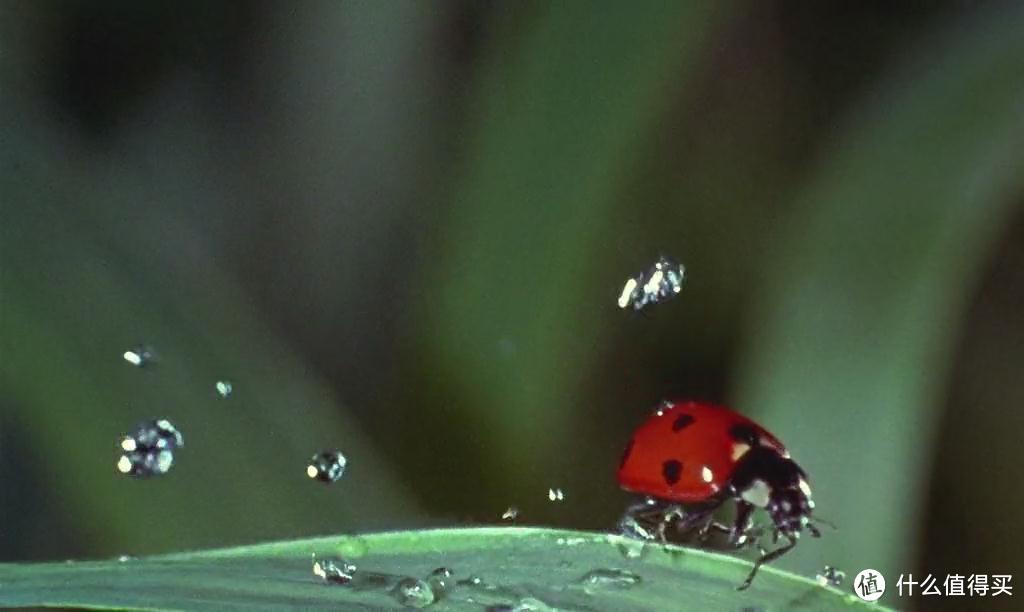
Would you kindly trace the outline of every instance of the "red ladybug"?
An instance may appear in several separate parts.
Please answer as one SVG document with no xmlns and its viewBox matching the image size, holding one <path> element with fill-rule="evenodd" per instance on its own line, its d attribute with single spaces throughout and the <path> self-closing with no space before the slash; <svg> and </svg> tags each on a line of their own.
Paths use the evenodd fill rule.
<svg viewBox="0 0 1024 612">
<path fill-rule="evenodd" d="M 667 524 L 678 517 L 681 530 L 686 531 L 702 523 L 701 536 L 705 538 L 711 529 L 727 533 L 735 546 L 742 546 L 760 533 L 751 527 L 754 508 L 765 508 L 774 523 L 774 539 L 784 537 L 788 543 L 770 552 L 764 551 L 740 589 L 748 588 L 761 565 L 783 555 L 795 546 L 804 528 L 815 537 L 821 536 L 810 517 L 814 506 L 806 474 L 776 437 L 755 422 L 725 407 L 691 401 L 665 403 L 636 430 L 622 457 L 617 478 L 622 489 L 655 498 L 628 509 L 624 521 L 630 520 L 645 536 L 650 537 L 638 524 L 657 516 L 657 534 L 662 540 Z M 712 513 L 728 500 L 735 500 L 737 507 L 736 518 L 731 528 L 713 521 Z"/>
</svg>

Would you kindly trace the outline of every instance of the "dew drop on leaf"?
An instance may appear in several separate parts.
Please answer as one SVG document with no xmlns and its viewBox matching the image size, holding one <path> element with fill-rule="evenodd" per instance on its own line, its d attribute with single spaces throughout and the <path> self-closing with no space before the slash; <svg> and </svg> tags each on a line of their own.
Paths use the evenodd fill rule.
<svg viewBox="0 0 1024 612">
<path fill-rule="evenodd" d="M 312 569 L 313 573 L 327 583 L 332 584 L 347 584 L 352 581 L 354 575 L 357 569 L 356 565 L 353 564 L 340 557 L 329 557 L 317 558 L 314 553 L 312 560 L 313 562 Z"/>
<path fill-rule="evenodd" d="M 514 604 L 510 605 L 501 605 L 491 606 L 487 608 L 487 612 L 552 612 L 556 609 L 548 605 L 543 601 L 534 597 L 523 597 Z"/>
<path fill-rule="evenodd" d="M 632 514 L 626 513 L 620 520 L 618 524 L 618 531 L 625 537 L 643 540 L 653 540 L 656 535 L 646 527 Z"/>
<path fill-rule="evenodd" d="M 347 463 L 347 459 L 339 450 L 319 452 L 311 458 L 306 469 L 306 473 L 308 477 L 325 483 L 334 483 L 341 479 L 344 473 Z"/>
<path fill-rule="evenodd" d="M 642 559 L 645 555 L 647 551 L 647 542 L 641 539 L 626 538 L 618 537 L 608 538 L 615 546 L 621 555 L 627 559 Z"/>
<path fill-rule="evenodd" d="M 636 574 L 625 570 L 606 568 L 601 568 L 590 571 L 580 578 L 579 581 L 587 592 L 590 592 L 609 589 L 626 589 L 640 584 L 642 580 L 640 576 Z"/>
<path fill-rule="evenodd" d="M 837 587 L 841 586 L 845 578 L 845 573 L 837 568 L 829 565 L 825 565 L 821 572 L 816 575 L 816 579 L 817 583 L 823 586 L 830 586 Z"/>
<path fill-rule="evenodd" d="M 450 569 L 446 567 L 440 567 L 435 569 L 427 576 L 426 581 L 434 593 L 436 598 L 439 599 L 454 585 L 454 572 Z"/>
<path fill-rule="evenodd" d="M 392 592 L 395 599 L 401 605 L 414 608 L 424 608 L 432 604 L 436 601 L 436 596 L 432 588 L 426 581 L 407 576 L 397 583 Z"/>
</svg>

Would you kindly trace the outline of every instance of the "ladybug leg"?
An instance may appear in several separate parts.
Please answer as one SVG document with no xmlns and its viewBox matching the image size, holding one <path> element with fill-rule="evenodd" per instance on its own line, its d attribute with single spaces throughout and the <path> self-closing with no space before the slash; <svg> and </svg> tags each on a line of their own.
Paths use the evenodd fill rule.
<svg viewBox="0 0 1024 612">
<path fill-rule="evenodd" d="M 648 540 L 658 539 L 664 541 L 664 535 L 666 524 L 682 513 L 678 505 L 669 504 L 650 498 L 627 508 L 618 525 L 620 532 L 630 537 Z"/>
<path fill-rule="evenodd" d="M 667 543 L 666 531 L 669 525 L 674 521 L 684 518 L 685 514 L 681 506 L 677 505 L 673 505 L 667 509 L 661 518 L 656 530 L 656 535 L 658 540 L 663 543 Z"/>
<path fill-rule="evenodd" d="M 698 533 L 698 537 L 703 541 L 706 537 L 708 531 L 718 524 L 713 518 L 713 514 L 721 505 L 724 501 L 724 498 L 719 498 L 692 509 L 688 514 L 680 516 L 680 520 L 677 524 L 677 530 L 679 533 L 686 534 L 699 524 L 704 523 Z"/>
<path fill-rule="evenodd" d="M 736 590 L 743 590 L 748 589 L 761 566 L 779 558 L 794 548 L 797 542 L 797 539 L 784 536 L 789 540 L 787 544 L 773 551 L 765 553 L 763 552 L 761 557 L 757 560 L 745 581 Z"/>
<path fill-rule="evenodd" d="M 737 501 L 737 513 L 732 528 L 727 531 L 730 543 L 736 548 L 740 548 L 747 544 L 751 541 L 751 536 L 756 540 L 761 534 L 752 529 L 752 515 L 754 511 L 754 507 L 751 503 L 744 501 Z"/>
<path fill-rule="evenodd" d="M 701 529 L 698 533 L 698 538 L 701 543 L 705 542 L 709 539 L 712 532 L 715 532 L 727 534 L 731 534 L 731 528 L 728 526 L 716 521 L 712 518 Z"/>
</svg>

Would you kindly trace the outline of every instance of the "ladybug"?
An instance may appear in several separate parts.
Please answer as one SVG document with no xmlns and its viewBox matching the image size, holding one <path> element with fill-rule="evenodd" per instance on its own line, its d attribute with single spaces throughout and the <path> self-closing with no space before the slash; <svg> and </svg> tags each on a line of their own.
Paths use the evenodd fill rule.
<svg viewBox="0 0 1024 612">
<path fill-rule="evenodd" d="M 646 537 L 654 537 L 641 526 L 653 517 L 657 518 L 656 536 L 664 541 L 666 525 L 677 519 L 680 531 L 685 532 L 701 524 L 700 537 L 704 540 L 712 530 L 728 534 L 730 542 L 738 548 L 758 539 L 761 531 L 752 527 L 752 514 L 757 507 L 766 510 L 773 523 L 773 540 L 786 539 L 785 544 L 770 552 L 764 550 L 740 589 L 749 587 L 760 567 L 790 551 L 805 529 L 816 538 L 821 536 L 811 516 L 814 507 L 807 475 L 776 437 L 752 420 L 726 407 L 692 401 L 666 402 L 637 429 L 622 456 L 617 476 L 618 484 L 627 491 L 648 496 L 646 501 L 628 509 L 622 524 Z M 713 521 L 713 512 L 729 500 L 736 501 L 736 519 L 730 527 Z"/>
</svg>

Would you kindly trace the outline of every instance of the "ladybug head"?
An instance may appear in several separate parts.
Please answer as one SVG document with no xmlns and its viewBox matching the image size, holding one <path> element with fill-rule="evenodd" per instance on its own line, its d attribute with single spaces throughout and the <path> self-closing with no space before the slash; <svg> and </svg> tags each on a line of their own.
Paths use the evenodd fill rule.
<svg viewBox="0 0 1024 612">
<path fill-rule="evenodd" d="M 809 485 L 801 473 L 796 482 L 791 485 L 772 489 L 766 509 L 777 529 L 786 536 L 797 537 L 805 527 L 816 537 L 820 534 L 811 522 L 811 516 L 814 506 Z"/>
<path fill-rule="evenodd" d="M 772 448 L 762 446 L 751 450 L 742 458 L 734 473 L 732 485 L 734 494 L 744 500 L 767 511 L 779 533 L 796 538 L 805 527 L 815 538 L 820 534 L 811 521 L 811 516 L 814 506 L 811 496 L 811 490 L 805 473 L 792 459 Z"/>
</svg>

